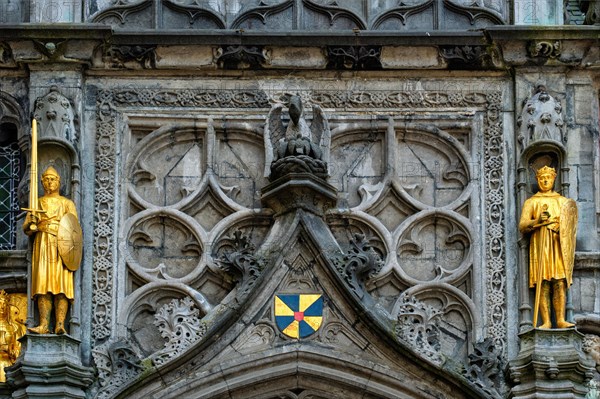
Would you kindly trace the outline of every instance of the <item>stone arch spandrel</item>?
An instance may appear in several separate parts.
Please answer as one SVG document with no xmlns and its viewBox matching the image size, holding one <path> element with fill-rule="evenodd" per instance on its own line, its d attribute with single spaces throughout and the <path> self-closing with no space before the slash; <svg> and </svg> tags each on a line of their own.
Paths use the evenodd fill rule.
<svg viewBox="0 0 600 399">
<path fill-rule="evenodd" d="M 243 279 L 228 299 L 209 312 L 204 320 L 206 328 L 204 338 L 164 364 L 155 364 L 144 377 L 131 382 L 131 386 L 114 397 L 126 398 L 151 397 L 170 398 L 275 398 L 290 390 L 297 392 L 313 389 L 331 393 L 329 397 L 352 398 L 455 398 L 478 397 L 477 393 L 457 375 L 443 370 L 443 366 L 421 356 L 385 330 L 384 322 L 369 314 L 365 304 L 351 293 L 339 273 L 329 259 L 339 247 L 321 218 L 301 211 L 275 221 L 284 226 L 287 233 L 276 246 L 274 258 L 250 288 L 244 291 Z M 275 316 L 275 295 L 303 293 L 320 294 L 323 299 L 322 322 L 315 332 L 303 338 L 289 338 L 277 324 Z M 385 312 L 380 310 L 378 317 L 384 317 Z M 263 245 L 261 254 L 268 254 Z M 212 323 L 222 326 L 216 330 Z"/>
</svg>

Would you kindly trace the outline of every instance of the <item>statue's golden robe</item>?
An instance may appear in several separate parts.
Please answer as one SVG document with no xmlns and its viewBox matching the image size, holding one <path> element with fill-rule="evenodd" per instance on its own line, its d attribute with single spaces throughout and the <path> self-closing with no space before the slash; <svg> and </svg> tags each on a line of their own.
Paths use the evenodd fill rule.
<svg viewBox="0 0 600 399">
<path fill-rule="evenodd" d="M 541 269 L 541 279 L 549 281 L 553 279 L 557 280 L 566 279 L 569 286 L 572 280 L 572 275 L 567 270 L 564 263 L 562 253 L 559 233 L 560 223 L 553 223 L 541 227 L 532 231 L 530 239 L 529 282 L 529 287 L 534 287 L 539 279 L 540 267 Z M 544 210 L 549 213 L 551 219 L 560 216 L 562 206 L 568 199 L 553 191 L 543 193 L 539 192 L 525 201 L 520 219 L 519 228 L 522 233 L 529 233 L 528 228 L 534 220 L 538 220 L 541 214 Z"/>
<path fill-rule="evenodd" d="M 70 200 L 61 196 L 44 196 L 39 198 L 39 206 L 46 213 L 40 213 L 38 219 L 38 231 L 35 235 L 32 258 L 31 296 L 50 293 L 55 295 L 62 293 L 70 300 L 74 300 L 74 282 L 73 273 L 66 268 L 58 252 L 57 236 L 60 219 L 67 213 L 71 213 L 77 217 L 76 205 Z M 29 220 L 25 220 L 25 226 L 29 225 Z"/>
</svg>

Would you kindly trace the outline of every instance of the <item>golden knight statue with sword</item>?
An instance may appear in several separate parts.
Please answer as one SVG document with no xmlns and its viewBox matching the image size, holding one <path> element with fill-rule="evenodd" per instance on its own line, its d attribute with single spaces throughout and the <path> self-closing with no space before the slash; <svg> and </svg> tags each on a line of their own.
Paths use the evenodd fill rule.
<svg viewBox="0 0 600 399">
<path fill-rule="evenodd" d="M 75 204 L 69 199 L 59 194 L 61 184 L 60 175 L 54 167 L 50 166 L 43 172 L 41 180 L 45 195 L 38 198 L 37 131 L 37 123 L 34 118 L 32 124 L 31 147 L 30 186 L 29 208 L 25 209 L 28 213 L 23 226 L 25 234 L 34 237 L 30 280 L 31 296 L 36 303 L 39 313 L 39 323 L 36 327 L 28 328 L 29 332 L 37 334 L 50 334 L 51 316 L 54 309 L 54 334 L 67 334 L 66 319 L 70 304 L 74 299 L 74 273 L 79 267 L 82 255 L 82 234 L 77 215 Z"/>
</svg>

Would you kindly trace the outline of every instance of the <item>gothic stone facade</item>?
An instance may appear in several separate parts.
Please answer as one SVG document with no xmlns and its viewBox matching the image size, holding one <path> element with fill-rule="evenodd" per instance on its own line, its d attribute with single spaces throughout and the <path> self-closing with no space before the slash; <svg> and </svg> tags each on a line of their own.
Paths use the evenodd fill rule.
<svg viewBox="0 0 600 399">
<path fill-rule="evenodd" d="M 567 22 L 556 9 L 549 27 L 514 26 L 530 17 L 499 1 L 348 2 L 300 1 L 174 1 L 92 0 L 57 8 L 40 1 L 13 10 L 0 24 L 0 129 L 13 133 L 21 156 L 20 184 L 10 192 L 15 207 L 26 198 L 30 118 L 40 121 L 40 169 L 52 163 L 63 175 L 63 192 L 77 203 L 84 234 L 84 261 L 77 275 L 77 298 L 71 309 L 69 337 L 24 337 L 24 350 L 1 392 L 7 397 L 170 398 L 414 398 L 594 397 L 600 362 L 600 242 L 597 237 L 600 208 L 599 108 L 600 68 L 599 28 L 574 24 L 593 23 L 594 2 L 582 9 L 573 2 L 540 2 L 566 11 Z M 534 168 L 548 162 L 559 170 L 555 189 L 577 201 L 580 215 L 574 278 L 566 309 L 577 330 L 543 331 L 532 329 L 532 294 L 527 286 L 527 239 L 518 234 L 517 221 L 523 201 L 537 191 Z M 276 295 L 319 294 L 323 304 L 320 323 L 297 339 L 286 335 L 278 323 Z M 270 139 L 291 129 L 293 97 L 305 107 L 297 131 L 319 140 L 320 173 L 298 146 L 292 163 L 274 171 L 279 142 Z M 28 242 L 13 220 L 12 246 L 0 253 L 0 287 L 10 292 L 27 292 Z M 34 323 L 34 306 L 29 305 L 29 323 Z"/>
</svg>

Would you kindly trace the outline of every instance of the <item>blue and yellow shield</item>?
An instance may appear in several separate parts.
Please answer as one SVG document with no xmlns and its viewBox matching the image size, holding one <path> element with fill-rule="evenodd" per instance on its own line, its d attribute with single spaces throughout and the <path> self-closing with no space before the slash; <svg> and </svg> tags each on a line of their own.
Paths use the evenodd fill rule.
<svg viewBox="0 0 600 399">
<path fill-rule="evenodd" d="M 322 323 L 323 317 L 323 299 L 321 294 L 286 294 L 284 295 L 276 295 L 274 298 L 274 311 L 276 323 L 281 332 L 289 337 L 297 339 L 306 337 L 312 334 L 318 330 Z"/>
</svg>

